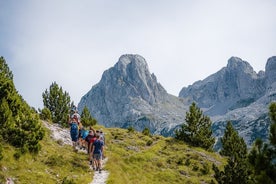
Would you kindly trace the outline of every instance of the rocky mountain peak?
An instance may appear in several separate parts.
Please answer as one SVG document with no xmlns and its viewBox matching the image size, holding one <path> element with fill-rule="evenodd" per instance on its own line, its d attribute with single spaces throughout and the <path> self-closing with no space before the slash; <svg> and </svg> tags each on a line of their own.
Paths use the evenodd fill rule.
<svg viewBox="0 0 276 184">
<path fill-rule="evenodd" d="M 182 89 L 179 95 L 183 99 L 196 102 L 203 110 L 205 114 L 210 116 L 213 122 L 213 129 L 217 137 L 222 136 L 223 132 L 222 130 L 225 126 L 227 121 L 231 121 L 235 128 L 246 141 L 248 145 L 252 144 L 256 137 L 261 137 L 267 139 L 268 132 L 270 123 L 268 113 L 268 106 L 271 102 L 276 100 L 276 58 L 275 56 L 268 59 L 265 71 L 259 71 L 257 75 L 249 63 L 237 57 L 231 57 L 228 61 L 227 66 L 221 69 L 221 70 L 201 81 Z"/>
<path fill-rule="evenodd" d="M 167 93 L 163 87 L 158 83 L 155 75 L 149 72 L 147 63 L 143 56 L 126 54 L 128 55 L 122 55 L 114 66 L 104 72 L 99 83 L 93 86 L 91 90 L 85 95 L 82 98 L 78 105 L 80 113 L 85 106 L 87 106 L 92 116 L 98 120 L 98 123 L 110 127 L 121 127 L 126 128 L 130 126 L 141 132 L 145 127 L 150 129 L 151 133 L 166 135 L 173 135 L 175 129 L 185 121 L 185 113 L 188 111 L 190 103 L 195 102 L 203 110 L 204 114 L 210 116 L 213 122 L 213 129 L 216 137 L 220 137 L 227 121 L 232 121 L 235 127 L 245 139 L 247 144 L 251 144 L 256 137 L 267 137 L 268 128 L 270 123 L 267 113 L 267 105 L 276 99 L 276 58 L 275 56 L 268 59 L 265 71 L 255 72 L 249 63 L 237 57 L 231 57 L 228 61 L 227 66 L 203 80 L 198 81 L 181 90 L 178 98 Z"/>
<path fill-rule="evenodd" d="M 145 60 L 142 56 L 135 54 L 137 55 L 131 54 L 125 54 L 120 57 L 118 62 L 116 63 L 115 67 L 117 67 L 117 69 L 122 70 L 126 70 L 126 67 L 130 64 L 139 68 L 140 67 L 144 69 L 148 70 L 148 66 L 146 61 Z"/>
<path fill-rule="evenodd" d="M 273 66 L 274 66 L 273 70 L 274 68 L 276 71 L 276 56 L 273 56 L 269 58 L 266 65 L 266 70 L 272 69 L 268 67 Z"/>
<path fill-rule="evenodd" d="M 257 74 L 253 69 L 249 63 L 237 57 L 231 57 L 228 61 L 228 65 L 216 73 L 199 82 L 192 85 L 187 88 L 183 88 L 178 96 L 185 99 L 187 98 L 191 101 L 195 101 L 201 108 L 205 108 L 207 114 L 212 115 L 219 115 L 224 114 L 228 111 L 248 105 L 252 103 L 264 94 L 265 90 L 262 79 L 260 79 L 261 73 Z"/>
<path fill-rule="evenodd" d="M 146 60 L 142 56 L 127 54 L 120 57 L 118 62 L 112 67 L 104 72 L 99 83 L 93 86 L 91 90 L 85 95 L 82 98 L 78 106 L 81 112 L 85 105 L 91 111 L 91 115 L 97 119 L 99 123 L 109 127 L 126 127 L 131 126 L 138 130 L 142 130 L 146 127 L 150 128 L 151 132 L 154 133 L 162 132 L 165 127 L 168 132 L 173 126 L 169 129 L 165 122 L 169 122 L 172 124 L 178 124 L 183 121 L 183 116 L 185 108 L 183 102 L 178 98 L 168 94 L 164 88 L 157 81 L 155 74 L 150 74 Z"/>
<path fill-rule="evenodd" d="M 237 68 L 238 66 L 243 64 L 244 62 L 241 58 L 232 56 L 228 61 L 227 67 L 230 68 Z"/>
<path fill-rule="evenodd" d="M 242 58 L 235 57 L 231 57 L 228 61 L 227 68 L 228 70 L 240 72 L 249 74 L 253 76 L 255 79 L 257 76 L 257 75 L 253 68 L 252 67 L 248 62 L 241 59 Z"/>
<path fill-rule="evenodd" d="M 155 90 L 153 89 L 156 82 L 157 84 L 156 77 L 152 74 L 150 74 L 146 60 L 141 56 L 140 55 L 126 54 L 127 55 L 122 55 L 119 59 L 119 60 L 112 69 L 114 74 L 115 72 L 118 77 L 119 77 L 125 81 L 127 81 L 130 83 L 140 83 L 136 86 L 139 87 L 143 87 L 147 89 L 147 91 Z"/>
<path fill-rule="evenodd" d="M 276 80 L 276 56 L 272 56 L 274 57 L 270 57 L 267 62 L 266 65 L 265 70 L 265 74 L 267 85 L 267 87 L 271 86 Z"/>
</svg>

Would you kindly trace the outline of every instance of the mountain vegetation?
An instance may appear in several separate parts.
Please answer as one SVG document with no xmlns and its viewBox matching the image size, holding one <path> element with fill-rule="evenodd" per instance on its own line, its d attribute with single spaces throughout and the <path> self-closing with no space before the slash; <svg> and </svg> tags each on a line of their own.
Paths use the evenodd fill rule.
<svg viewBox="0 0 276 184">
<path fill-rule="evenodd" d="M 272 122 L 270 128 L 270 138 L 268 143 L 264 143 L 262 139 L 259 138 L 255 140 L 254 146 L 249 153 L 247 151 L 248 149 L 243 138 L 239 136 L 237 131 L 233 127 L 231 121 L 228 122 L 222 138 L 221 137 L 222 148 L 219 153 L 223 156 L 227 158 L 227 164 L 225 165 L 223 170 L 221 170 L 215 165 L 213 165 L 213 169 L 215 173 L 214 177 L 219 184 L 223 184 L 227 183 L 232 184 L 232 183 L 249 184 L 247 183 L 261 184 L 265 183 L 268 184 L 272 184 L 276 183 L 276 166 L 275 159 L 276 161 L 275 136 L 276 134 L 275 129 L 276 123 L 275 119 L 276 109 L 276 103 L 274 102 L 270 104 L 269 109 L 270 118 Z"/>
<path fill-rule="evenodd" d="M 228 147 L 229 153 L 225 156 L 220 156 L 218 153 L 206 151 L 200 147 L 195 147 L 173 138 L 168 138 L 158 135 L 146 135 L 141 132 L 138 132 L 132 129 L 106 128 L 96 124 L 93 128 L 98 129 L 102 128 L 105 134 L 106 139 L 105 156 L 109 158 L 105 168 L 110 172 L 107 183 L 121 184 L 142 183 L 161 183 L 222 183 L 219 178 L 228 178 L 225 183 L 234 184 L 238 180 L 230 179 L 239 177 L 244 173 L 239 170 L 235 170 L 240 163 L 230 162 L 231 158 L 235 159 L 240 157 L 245 158 L 242 154 L 246 151 L 243 147 L 240 156 L 231 156 L 237 154 L 232 150 L 238 150 Z M 38 155 L 26 153 L 16 160 L 13 155 L 17 149 L 4 142 L 3 147 L 5 154 L 0 164 L 2 169 L 0 171 L 0 183 L 5 181 L 5 178 L 12 176 L 13 180 L 17 183 L 45 183 L 49 184 L 54 183 L 88 183 L 92 180 L 93 172 L 88 166 L 87 156 L 85 152 L 73 152 L 71 146 L 63 143 L 62 140 L 56 140 L 52 139 L 50 130 L 46 129 L 46 133 L 41 143 L 42 147 Z M 231 127 L 224 131 L 228 138 L 232 140 L 240 140 L 234 130 L 233 132 Z M 245 183 L 244 178 L 237 183 Z M 222 173 L 228 175 L 223 177 Z M 238 139 L 233 139 L 232 136 L 236 137 Z M 214 164 L 216 169 L 212 169 Z M 230 130 L 231 133 L 226 133 Z M 220 177 L 217 177 L 218 173 Z"/>
<path fill-rule="evenodd" d="M 212 169 L 212 163 L 216 164 L 220 168 L 222 168 L 226 160 L 218 154 L 213 152 L 209 152 L 201 148 L 191 146 L 181 141 L 177 140 L 172 137 L 168 138 L 158 135 L 145 135 L 141 132 L 133 131 L 131 129 L 109 128 L 105 130 L 108 136 L 107 140 L 109 140 L 107 147 L 108 155 L 109 159 L 106 165 L 106 168 L 110 173 L 107 183 L 122 184 L 134 184 L 139 183 L 143 184 L 154 183 L 158 184 L 167 183 L 175 184 L 180 183 L 211 183 L 214 173 Z"/>
<path fill-rule="evenodd" d="M 7 143 L 15 147 L 17 151 L 13 154 L 15 158 L 19 158 L 22 153 L 30 152 L 34 153 L 38 153 L 41 148 L 40 142 L 44 136 L 44 131 L 39 120 L 39 117 L 35 110 L 28 105 L 22 97 L 22 96 L 18 94 L 13 82 L 13 75 L 8 66 L 4 58 L 0 56 L 0 141 Z"/>
<path fill-rule="evenodd" d="M 257 139 L 254 144 L 254 146 L 249 154 L 249 163 L 253 166 L 254 170 L 254 174 L 257 182 L 260 183 L 264 183 L 271 184 L 276 183 L 276 161 L 275 163 L 276 157 L 276 104 L 275 102 L 270 104 L 269 108 L 269 112 L 270 118 L 272 122 L 270 128 L 269 142 L 265 142 L 261 139 Z"/>
<path fill-rule="evenodd" d="M 104 168 L 110 172 L 107 183 L 120 184 L 127 184 L 142 183 L 140 184 L 157 183 L 161 184 L 170 183 L 210 183 L 214 174 L 211 167 L 214 162 L 220 169 L 225 163 L 226 159 L 213 152 L 208 152 L 203 149 L 190 146 L 181 141 L 157 135 L 145 135 L 140 132 L 117 128 L 106 128 L 95 124 L 94 129 L 103 129 L 106 138 L 105 155 L 109 159 Z M 47 130 L 44 138 L 41 142 L 42 148 L 38 155 L 27 154 L 23 155 L 17 160 L 13 159 L 14 148 L 7 144 L 2 145 L 5 151 L 4 157 L 0 163 L 2 169 L 0 169 L 0 183 L 3 183 L 7 177 L 11 177 L 15 183 L 45 183 L 49 184 L 64 183 L 70 183 L 74 184 L 91 182 L 93 177 L 93 171 L 89 167 L 87 159 L 87 154 L 84 152 L 74 152 L 71 146 L 63 143 L 62 140 L 56 140 L 52 139 L 50 130 L 46 129 Z"/>
<path fill-rule="evenodd" d="M 81 119 L 82 125 L 86 127 L 93 126 L 97 124 L 97 120 L 92 117 L 87 107 L 85 106 L 81 114 Z"/>
<path fill-rule="evenodd" d="M 71 146 L 63 144 L 62 141 L 52 139 L 50 130 L 43 126 L 45 130 L 45 134 L 44 138 L 40 142 L 41 146 L 41 150 L 36 155 L 28 153 L 21 155 L 20 159 L 15 159 L 13 155 L 17 152 L 16 148 L 4 142 L 2 144 L 4 152 L 3 158 L 0 162 L 0 183 L 5 183 L 7 178 L 11 178 L 14 183 L 19 184 L 35 184 L 39 183 L 44 184 L 58 184 L 65 183 L 70 184 L 87 183 L 91 182 L 92 174 L 91 170 L 89 168 L 86 154 L 78 154 L 72 151 Z"/>
<path fill-rule="evenodd" d="M 192 146 L 201 147 L 207 150 L 212 150 L 215 142 L 215 138 L 212 135 L 212 131 L 211 127 L 212 123 L 209 117 L 204 115 L 202 111 L 199 107 L 198 108 L 194 102 L 190 107 L 188 112 L 186 112 L 185 122 L 181 125 L 180 129 L 176 129 L 175 134 L 176 139 L 181 140 L 192 145 Z"/>
<path fill-rule="evenodd" d="M 226 184 L 237 183 L 242 184 L 253 183 L 253 182 L 250 177 L 251 173 L 250 169 L 249 164 L 247 161 L 247 147 L 243 138 L 239 136 L 237 131 L 232 126 L 231 122 L 228 122 L 225 130 L 224 135 L 221 139 L 222 144 L 222 148 L 219 153 L 223 156 L 227 156 L 227 163 L 224 167 L 224 171 L 220 171 L 218 167 L 215 165 L 213 165 L 213 169 L 215 172 L 215 176 L 214 176 L 216 180 L 219 184 Z"/>
<path fill-rule="evenodd" d="M 44 112 L 41 114 L 45 115 L 48 114 L 46 117 L 47 119 L 51 119 L 53 122 L 58 123 L 64 126 L 68 125 L 68 116 L 71 104 L 69 93 L 65 91 L 55 82 L 53 82 L 48 89 L 45 90 L 42 95 L 43 99 L 44 109 L 40 112 Z M 51 115 L 52 116 L 49 116 L 49 111 Z"/>
</svg>

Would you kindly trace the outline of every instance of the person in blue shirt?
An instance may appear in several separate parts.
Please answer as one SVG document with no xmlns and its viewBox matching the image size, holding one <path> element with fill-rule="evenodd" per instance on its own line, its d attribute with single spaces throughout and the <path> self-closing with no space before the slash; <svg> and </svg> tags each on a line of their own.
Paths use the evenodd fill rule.
<svg viewBox="0 0 276 184">
<path fill-rule="evenodd" d="M 76 150 L 77 150 L 76 146 L 77 146 L 79 131 L 78 123 L 77 122 L 77 118 L 72 118 L 70 122 L 69 120 L 70 130 L 70 134 L 73 145 L 73 149 Z"/>
<path fill-rule="evenodd" d="M 102 161 L 102 156 L 104 148 L 104 144 L 102 140 L 101 141 L 100 136 L 98 133 L 96 136 L 96 139 L 93 144 L 91 153 L 93 154 L 93 157 L 95 161 L 96 165 L 96 171 L 99 171 L 100 174 L 102 169 L 101 159 Z"/>
</svg>

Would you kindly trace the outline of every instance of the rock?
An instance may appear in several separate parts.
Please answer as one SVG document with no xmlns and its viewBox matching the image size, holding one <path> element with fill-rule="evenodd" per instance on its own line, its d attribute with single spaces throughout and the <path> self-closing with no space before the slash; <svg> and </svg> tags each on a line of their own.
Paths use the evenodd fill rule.
<svg viewBox="0 0 276 184">
<path fill-rule="evenodd" d="M 51 138 L 52 138 L 57 141 L 61 145 L 65 144 L 70 145 L 72 145 L 71 137 L 70 136 L 69 129 L 62 128 L 62 127 L 57 124 L 51 123 L 49 123 L 45 121 L 43 121 L 43 123 L 47 128 L 51 130 Z"/>
<path fill-rule="evenodd" d="M 270 119 L 268 113 L 268 107 L 271 102 L 276 101 L 276 58 L 275 56 L 268 59 L 265 71 L 261 71 L 257 74 L 247 62 L 235 57 L 229 58 L 227 67 L 223 68 L 219 71 L 203 80 L 195 83 L 194 84 L 182 89 L 179 95 L 180 97 L 194 101 L 204 110 L 204 114 L 210 116 L 212 121 L 214 122 L 212 126 L 214 134 L 217 138 L 217 139 L 223 135 L 226 124 L 227 121 L 231 121 L 234 127 L 245 140 L 248 146 L 252 145 L 252 144 L 257 137 L 267 140 L 269 135 Z M 218 144 L 216 149 L 220 149 Z"/>
<path fill-rule="evenodd" d="M 231 121 L 238 132 L 245 140 L 247 145 L 251 145 L 257 137 L 267 139 L 270 122 L 268 114 L 268 106 L 271 102 L 276 101 L 276 57 L 274 56 L 268 59 L 265 70 L 256 73 L 248 62 L 236 57 L 231 57 L 228 61 L 228 65 L 215 73 L 202 80 L 198 81 L 187 87 L 182 88 L 178 97 L 168 94 L 158 81 L 156 76 L 150 73 L 145 59 L 138 55 L 123 55 L 115 65 L 104 72 L 99 83 L 93 86 L 81 99 L 78 105 L 80 113 L 85 106 L 87 106 L 92 116 L 97 119 L 98 123 L 107 127 L 118 127 L 125 128 L 132 127 L 141 132 L 145 128 L 149 128 L 152 134 L 160 134 L 166 136 L 172 136 L 175 129 L 179 127 L 185 120 L 185 115 L 193 101 L 203 110 L 204 114 L 209 116 L 213 122 L 213 132 L 217 139 L 223 135 L 225 127 L 227 121 Z"/>
<path fill-rule="evenodd" d="M 12 178 L 7 178 L 6 180 L 6 184 L 14 184 L 14 182 Z"/>
<path fill-rule="evenodd" d="M 272 84 L 276 82 L 276 56 L 272 56 L 274 57 L 270 57 L 267 62 L 265 69 L 265 75 L 267 88 L 269 88 Z"/>
<path fill-rule="evenodd" d="M 259 98 L 264 95 L 266 88 L 264 82 L 263 83 L 264 78 L 259 78 L 257 74 L 253 69 L 248 62 L 244 61 L 239 58 L 235 57 L 231 57 L 228 61 L 227 67 L 222 68 L 221 70 L 214 74 L 201 81 L 195 82 L 194 84 L 182 89 L 179 94 L 179 97 L 187 99 L 191 102 L 196 102 L 199 107 L 203 109 L 207 115 L 212 116 L 218 115 L 222 115 L 234 109 L 239 108 L 246 106 L 255 101 Z"/>
<path fill-rule="evenodd" d="M 113 67 L 104 72 L 99 83 L 93 86 L 91 90 L 85 95 L 81 99 L 78 105 L 80 112 L 86 105 L 94 118 L 96 118 L 99 124 L 109 127 L 117 127 L 126 128 L 130 126 L 141 132 L 146 127 L 150 129 L 151 133 L 157 134 L 166 129 L 166 133 L 178 124 L 183 122 L 186 108 L 182 100 L 174 96 L 168 94 L 161 84 L 158 83 L 155 75 L 150 73 L 146 62 L 144 58 L 138 55 L 123 55 Z"/>
</svg>

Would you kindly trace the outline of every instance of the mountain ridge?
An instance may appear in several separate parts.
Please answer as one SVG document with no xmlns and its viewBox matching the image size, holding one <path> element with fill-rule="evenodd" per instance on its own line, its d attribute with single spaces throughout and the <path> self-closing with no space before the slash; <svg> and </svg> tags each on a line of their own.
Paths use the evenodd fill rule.
<svg viewBox="0 0 276 184">
<path fill-rule="evenodd" d="M 249 63 L 237 57 L 231 57 L 228 61 L 227 66 L 202 80 L 197 81 L 187 87 L 182 88 L 178 97 L 169 94 L 161 84 L 157 81 L 157 77 L 149 72 L 149 69 L 146 61 L 143 57 L 138 55 L 127 54 L 121 56 L 116 64 L 104 72 L 99 83 L 93 86 L 91 90 L 80 99 L 79 106 L 80 112 L 86 105 L 93 116 L 97 119 L 99 123 L 109 127 L 119 127 L 126 128 L 131 126 L 140 131 L 147 127 L 154 134 L 159 134 L 167 136 L 172 136 L 176 127 L 185 122 L 185 114 L 193 101 L 203 110 L 204 114 L 209 115 L 213 123 L 214 134 L 217 138 L 222 135 L 223 129 L 226 121 L 234 121 L 237 129 L 242 136 L 246 137 L 246 141 L 248 145 L 252 144 L 254 137 L 259 136 L 266 138 L 263 132 L 267 133 L 269 125 L 269 118 L 267 118 L 267 108 L 254 114 L 257 108 L 263 108 L 267 107 L 269 102 L 275 100 L 275 98 L 270 98 L 267 91 L 271 91 L 272 95 L 276 90 L 276 57 L 270 57 L 266 64 L 266 70 L 256 73 Z M 251 128 L 238 125 L 250 122 L 252 124 L 260 118 L 255 115 L 257 114 L 261 117 L 265 117 L 265 126 L 253 126 L 256 130 L 249 130 Z M 248 130 L 250 134 L 242 134 Z"/>
<path fill-rule="evenodd" d="M 184 114 L 185 107 L 182 100 L 172 95 L 168 94 L 161 84 L 157 82 L 157 79 L 155 75 L 150 73 L 145 59 L 138 55 L 124 55 L 119 58 L 119 60 L 114 66 L 104 72 L 99 83 L 93 86 L 91 90 L 87 94 L 82 97 L 78 106 L 81 111 L 86 105 L 93 116 L 97 119 L 99 123 L 109 127 L 121 127 L 126 128 L 131 126 L 140 131 L 147 127 L 150 128 L 151 132 L 156 134 L 162 132 L 164 128 L 171 128 L 165 125 L 168 121 L 176 125 L 183 121 L 182 114 Z M 162 116 L 159 115 L 161 111 Z"/>
<path fill-rule="evenodd" d="M 204 111 L 204 113 L 210 116 L 213 123 L 212 127 L 214 134 L 217 138 L 221 137 L 227 121 L 231 121 L 234 125 L 235 128 L 245 140 L 248 146 L 252 145 L 252 144 L 256 138 L 268 139 L 270 123 L 270 119 L 268 115 L 268 107 L 271 102 L 276 101 L 275 95 L 276 93 L 276 56 L 268 58 L 265 71 L 255 72 L 248 62 L 241 60 L 240 58 L 232 57 L 228 60 L 227 66 L 223 68 L 216 73 L 197 83 L 181 90 L 179 97 L 190 98 L 190 101 L 195 101 Z M 218 99 L 212 99 L 213 95 Z M 215 80 L 210 80 L 211 78 Z"/>
</svg>

